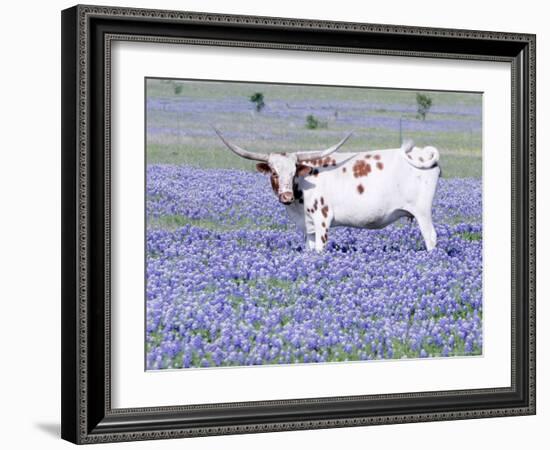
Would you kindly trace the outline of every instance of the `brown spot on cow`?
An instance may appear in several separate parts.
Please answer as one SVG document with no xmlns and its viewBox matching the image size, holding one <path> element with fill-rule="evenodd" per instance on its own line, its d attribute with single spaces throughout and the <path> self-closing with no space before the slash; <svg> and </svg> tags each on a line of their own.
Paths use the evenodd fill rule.
<svg viewBox="0 0 550 450">
<path fill-rule="evenodd" d="M 324 238 L 324 239 L 325 244 L 328 240 L 328 235 L 329 234 L 325 233 Z"/>
<path fill-rule="evenodd" d="M 329 165 L 333 165 L 333 167 L 336 163 L 335 159 L 334 159 L 329 156 L 327 156 L 323 161 L 323 167 L 328 167 Z"/>
<path fill-rule="evenodd" d="M 362 194 L 364 192 L 364 188 L 362 184 L 360 184 L 357 186 L 357 190 L 359 194 Z"/>
<path fill-rule="evenodd" d="M 270 178 L 272 188 L 275 193 L 278 193 L 279 187 L 279 183 L 278 176 L 274 174 L 272 174 Z"/>
<path fill-rule="evenodd" d="M 384 167 L 383 164 L 384 163 L 378 162 L 377 161 L 376 166 L 379 170 L 383 170 Z"/>
<path fill-rule="evenodd" d="M 328 210 L 329 210 L 328 206 L 324 206 L 321 210 L 323 217 L 328 217 Z"/>
<path fill-rule="evenodd" d="M 321 239 L 322 243 L 326 243 L 326 239 L 325 235 L 322 235 L 320 239 Z"/>
<path fill-rule="evenodd" d="M 304 177 L 310 175 L 313 169 L 311 166 L 299 163 L 297 164 L 296 165 L 296 171 L 295 175 L 298 177 Z"/>
<path fill-rule="evenodd" d="M 328 156 L 326 157 L 320 161 L 320 162 L 324 168 L 328 167 L 330 165 L 334 166 L 336 163 L 335 159 L 332 158 Z"/>
<path fill-rule="evenodd" d="M 380 160 L 381 158 L 381 156 L 377 154 L 378 155 L 374 155 L 374 159 L 376 160 Z"/>
<path fill-rule="evenodd" d="M 321 205 L 324 205 L 324 199 L 321 195 L 320 200 Z"/>
<path fill-rule="evenodd" d="M 326 226 L 325 222 L 322 222 L 322 227 L 325 228 L 326 228 Z"/>
<path fill-rule="evenodd" d="M 354 177 L 359 178 L 357 177 L 367 176 L 371 171 L 371 165 L 362 160 L 357 160 L 353 166 Z"/>
<path fill-rule="evenodd" d="M 342 170 L 343 173 L 346 173 L 347 172 L 347 168 L 345 167 L 343 167 Z"/>
<path fill-rule="evenodd" d="M 318 176 L 319 172 L 319 170 L 318 169 L 314 169 L 312 172 L 312 174 L 316 177 Z"/>
</svg>

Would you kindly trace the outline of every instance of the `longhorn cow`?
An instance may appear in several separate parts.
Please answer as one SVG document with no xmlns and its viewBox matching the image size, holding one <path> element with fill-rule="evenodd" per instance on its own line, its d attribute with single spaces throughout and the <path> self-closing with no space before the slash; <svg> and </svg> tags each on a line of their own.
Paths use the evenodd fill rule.
<svg viewBox="0 0 550 450">
<path fill-rule="evenodd" d="M 228 141 L 218 129 L 214 130 L 227 147 L 236 154 L 246 159 L 258 161 L 256 167 L 258 171 L 270 176 L 272 187 L 280 202 L 284 204 L 290 217 L 303 233 L 309 250 L 323 251 L 328 241 L 328 230 L 335 226 L 347 226 L 380 229 L 403 217 L 416 218 L 428 252 L 435 247 L 437 238 L 432 221 L 432 204 L 440 172 L 438 164 L 439 152 L 434 146 L 416 147 L 412 141 L 405 141 L 400 148 L 350 153 L 335 153 L 350 137 L 352 132 L 335 145 L 325 150 L 289 153 L 257 153 L 246 150 Z"/>
</svg>

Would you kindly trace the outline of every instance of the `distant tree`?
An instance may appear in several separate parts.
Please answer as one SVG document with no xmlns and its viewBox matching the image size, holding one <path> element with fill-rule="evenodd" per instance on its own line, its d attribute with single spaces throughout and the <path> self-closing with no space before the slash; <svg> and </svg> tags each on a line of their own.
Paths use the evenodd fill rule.
<svg viewBox="0 0 550 450">
<path fill-rule="evenodd" d="M 306 128 L 310 129 L 327 128 L 329 124 L 325 121 L 321 121 L 314 116 L 314 115 L 311 114 L 306 117 Z"/>
<path fill-rule="evenodd" d="M 432 105 L 432 98 L 426 94 L 416 93 L 417 109 L 417 117 L 425 121 L 426 116 L 430 109 Z"/>
<path fill-rule="evenodd" d="M 175 84 L 174 88 L 174 92 L 177 96 L 178 95 L 182 92 L 183 89 L 183 85 L 181 84 Z"/>
<path fill-rule="evenodd" d="M 263 93 L 259 92 L 255 92 L 250 98 L 250 101 L 255 104 L 255 108 L 257 112 L 261 112 L 261 111 L 265 106 L 264 97 Z"/>
<path fill-rule="evenodd" d="M 311 114 L 306 117 L 306 128 L 311 129 L 317 129 L 319 126 L 319 122 L 317 118 L 313 115 L 312 116 Z"/>
</svg>

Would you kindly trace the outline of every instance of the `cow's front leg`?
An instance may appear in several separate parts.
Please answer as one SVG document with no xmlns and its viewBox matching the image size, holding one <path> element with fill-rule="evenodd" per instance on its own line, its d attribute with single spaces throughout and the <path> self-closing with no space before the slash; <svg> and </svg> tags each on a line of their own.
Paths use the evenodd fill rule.
<svg viewBox="0 0 550 450">
<path fill-rule="evenodd" d="M 328 230 L 327 228 L 317 229 L 315 236 L 315 250 L 318 252 L 322 252 L 325 248 L 328 241 Z"/>
<path fill-rule="evenodd" d="M 325 248 L 328 241 L 328 231 L 330 227 L 333 217 L 332 209 L 325 202 L 323 197 L 320 197 L 318 210 L 316 210 L 313 218 L 315 230 L 315 250 L 318 252 L 322 252 Z"/>
<path fill-rule="evenodd" d="M 305 235 L 306 245 L 308 250 L 315 250 L 315 232 L 311 233 L 309 233 Z"/>
</svg>

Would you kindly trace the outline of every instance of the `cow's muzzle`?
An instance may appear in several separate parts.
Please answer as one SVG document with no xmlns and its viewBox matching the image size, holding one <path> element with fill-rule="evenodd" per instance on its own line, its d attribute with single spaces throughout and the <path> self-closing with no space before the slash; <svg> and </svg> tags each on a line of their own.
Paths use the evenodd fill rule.
<svg viewBox="0 0 550 450">
<path fill-rule="evenodd" d="M 292 192 L 285 192 L 280 194 L 279 195 L 279 201 L 284 204 L 287 205 L 291 204 L 294 200 L 294 196 Z"/>
</svg>

